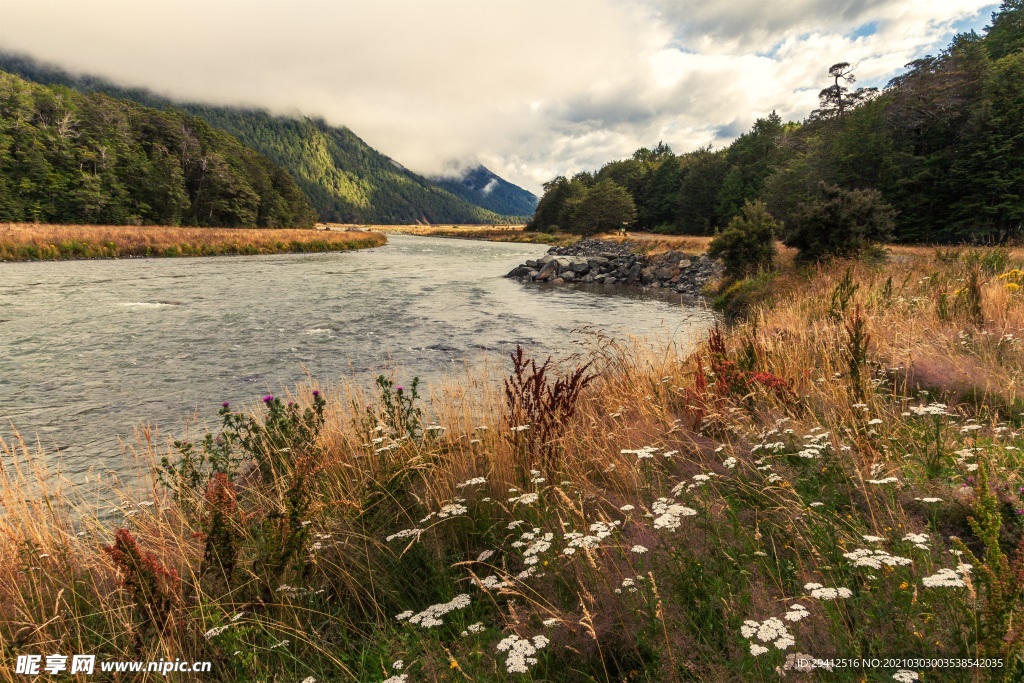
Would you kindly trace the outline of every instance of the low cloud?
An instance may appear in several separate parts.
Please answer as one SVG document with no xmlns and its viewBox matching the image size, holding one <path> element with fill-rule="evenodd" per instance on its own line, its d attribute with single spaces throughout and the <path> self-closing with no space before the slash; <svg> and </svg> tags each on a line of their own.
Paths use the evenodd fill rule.
<svg viewBox="0 0 1024 683">
<path fill-rule="evenodd" d="M 942 48 L 957 26 L 970 21 L 982 26 L 995 6 L 982 0 L 800 0 L 790 3 L 653 0 L 643 3 L 608 0 L 498 2 L 455 0 L 385 0 L 378 2 L 303 0 L 150 0 L 143 2 L 56 0 L 0 0 L 0 48 L 21 52 L 71 70 L 92 73 L 182 99 L 264 107 L 281 114 L 301 112 L 347 126 L 379 150 L 418 172 L 432 174 L 474 161 L 535 192 L 552 176 L 592 168 L 662 140 L 681 152 L 706 144 L 723 145 L 773 109 L 785 119 L 801 120 L 814 106 L 829 65 L 839 61 L 857 62 L 861 84 L 883 84 L 911 60 Z"/>
</svg>

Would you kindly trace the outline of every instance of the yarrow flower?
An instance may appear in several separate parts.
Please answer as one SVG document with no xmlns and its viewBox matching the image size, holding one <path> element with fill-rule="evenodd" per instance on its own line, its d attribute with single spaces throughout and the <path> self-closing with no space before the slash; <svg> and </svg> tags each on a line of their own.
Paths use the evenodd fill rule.
<svg viewBox="0 0 1024 683">
<path fill-rule="evenodd" d="M 527 673 L 530 666 L 536 664 L 537 660 L 534 655 L 549 644 L 549 639 L 541 635 L 535 636 L 531 639 L 522 638 L 516 634 L 512 634 L 499 642 L 496 649 L 500 652 L 507 652 L 505 663 L 507 671 L 511 673 Z"/>
<path fill-rule="evenodd" d="M 399 621 L 407 619 L 409 623 L 416 624 L 424 628 L 431 628 L 437 626 L 443 625 L 441 617 L 450 612 L 467 607 L 471 602 L 469 594 L 460 594 L 447 603 L 436 604 L 429 607 L 417 614 L 412 614 L 408 611 L 396 616 Z"/>
<path fill-rule="evenodd" d="M 847 598 L 852 597 L 852 591 L 845 587 L 834 588 L 826 587 L 818 583 L 808 583 L 803 587 L 810 592 L 811 597 L 821 600 L 830 601 L 839 598 Z"/>
<path fill-rule="evenodd" d="M 473 486 L 485 484 L 487 480 L 485 477 L 476 477 L 468 480 L 464 482 L 457 484 L 457 488 L 464 488 L 469 486 Z"/>
<path fill-rule="evenodd" d="M 209 640 L 219 635 L 228 629 L 230 625 L 225 625 L 221 626 L 212 628 L 205 632 L 204 637 Z"/>
<path fill-rule="evenodd" d="M 681 517 L 690 516 L 695 516 L 698 512 L 691 508 L 673 503 L 672 501 L 666 498 L 659 498 L 652 505 L 651 509 L 656 516 L 653 523 L 655 529 L 664 529 L 674 530 L 679 528 Z"/>
<path fill-rule="evenodd" d="M 873 550 L 862 548 L 844 554 L 843 556 L 850 561 L 856 567 L 868 567 L 876 569 L 880 569 L 883 564 L 891 567 L 908 565 L 912 563 L 911 559 L 899 556 L 894 556 L 882 550 Z"/>
<path fill-rule="evenodd" d="M 919 680 L 919 675 L 916 671 L 901 669 L 893 674 L 893 679 L 901 683 L 911 683 Z"/>
<path fill-rule="evenodd" d="M 961 576 L 968 574 L 972 565 L 962 564 L 955 570 L 947 568 L 939 569 L 937 573 L 922 578 L 923 585 L 927 587 L 963 587 L 966 585 Z"/>
<path fill-rule="evenodd" d="M 631 549 L 631 553 L 640 554 L 647 553 L 649 549 L 642 545 L 634 545 Z"/>
<path fill-rule="evenodd" d="M 784 650 L 794 645 L 795 641 L 784 623 L 777 618 L 771 617 L 761 622 L 746 620 L 741 628 L 741 635 L 751 640 L 751 652 L 755 657 L 769 650 L 754 642 L 755 638 L 762 643 L 772 643 L 778 650 Z"/>
<path fill-rule="evenodd" d="M 810 615 L 808 611 L 805 607 L 798 603 L 789 606 L 789 611 L 784 615 L 784 619 L 794 622 L 798 621 Z"/>
</svg>

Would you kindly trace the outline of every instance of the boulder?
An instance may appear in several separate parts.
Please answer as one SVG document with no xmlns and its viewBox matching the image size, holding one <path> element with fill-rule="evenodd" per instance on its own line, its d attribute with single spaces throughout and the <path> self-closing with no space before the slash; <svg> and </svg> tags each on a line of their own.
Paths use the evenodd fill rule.
<svg viewBox="0 0 1024 683">
<path fill-rule="evenodd" d="M 684 259 L 678 262 L 678 269 L 683 270 L 691 267 L 692 263 L 689 259 Z"/>
<path fill-rule="evenodd" d="M 557 267 L 553 260 L 547 262 L 539 272 L 537 278 L 541 280 L 548 280 L 556 275 Z"/>
<path fill-rule="evenodd" d="M 552 284 L 559 285 L 564 284 L 565 281 L 561 277 L 557 277 L 552 280 L 551 281 Z"/>
<path fill-rule="evenodd" d="M 571 270 L 575 273 L 579 275 L 586 274 L 590 269 L 590 264 L 586 261 L 576 261 L 571 265 Z"/>
<path fill-rule="evenodd" d="M 522 277 L 529 274 L 530 270 L 526 265 L 520 265 L 508 273 L 505 277 L 513 278 L 518 277 Z"/>
<path fill-rule="evenodd" d="M 571 269 L 563 272 L 558 277 L 566 282 L 572 282 L 576 280 L 576 275 Z"/>
</svg>

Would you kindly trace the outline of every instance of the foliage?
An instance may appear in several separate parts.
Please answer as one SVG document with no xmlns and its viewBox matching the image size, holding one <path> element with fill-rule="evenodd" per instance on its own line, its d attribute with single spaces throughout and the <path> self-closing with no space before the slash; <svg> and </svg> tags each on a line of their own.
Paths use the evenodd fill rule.
<svg viewBox="0 0 1024 683">
<path fill-rule="evenodd" d="M 592 187 L 588 188 L 569 218 L 569 231 L 577 234 L 588 235 L 601 231 L 615 229 L 623 225 L 632 224 L 636 217 L 636 210 L 632 199 L 628 192 L 610 179 L 604 179 L 595 183 Z"/>
<path fill-rule="evenodd" d="M 821 182 L 818 195 L 813 201 L 801 205 L 790 219 L 784 239 L 784 243 L 799 250 L 798 259 L 805 261 L 813 261 L 824 257 L 857 255 L 875 243 L 887 241 L 891 236 L 894 212 L 877 190 L 847 190 Z"/>
<path fill-rule="evenodd" d="M 761 201 L 752 202 L 748 201 L 743 207 L 742 214 L 734 217 L 729 223 L 727 228 L 713 239 L 707 252 L 710 256 L 723 259 L 725 275 L 731 278 L 741 278 L 755 273 L 759 271 L 772 269 L 777 256 L 776 237 L 779 226 Z"/>
<path fill-rule="evenodd" d="M 97 94 L 86 96 L 61 86 L 40 86 L 0 71 L 0 221 L 111 224 L 148 224 L 244 227 L 312 227 L 314 212 L 288 173 L 226 133 L 214 129 L 201 120 L 173 111 L 158 111 Z"/>
</svg>

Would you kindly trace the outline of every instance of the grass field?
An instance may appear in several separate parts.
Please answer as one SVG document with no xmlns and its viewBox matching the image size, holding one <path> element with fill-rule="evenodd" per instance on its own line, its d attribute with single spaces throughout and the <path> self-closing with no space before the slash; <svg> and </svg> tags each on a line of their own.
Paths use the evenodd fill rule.
<svg viewBox="0 0 1024 683">
<path fill-rule="evenodd" d="M 223 430 L 174 448 L 143 436 L 131 462 L 155 472 L 146 491 L 106 490 L 106 503 L 65 484 L 36 450 L 19 441 L 4 446 L 0 491 L 0 636 L 5 662 L 19 654 L 93 652 L 110 659 L 180 658 L 215 662 L 210 680 L 285 681 L 756 681 L 793 680 L 1020 681 L 1024 575 L 1024 298 L 1021 254 L 1014 250 L 893 249 L 887 261 L 842 261 L 760 277 L 747 287 L 761 290 L 746 321 L 702 339 L 618 342 L 582 333 L 580 357 L 481 367 L 424 390 L 405 376 L 381 379 L 373 393 L 350 386 L 306 386 L 240 411 L 226 405 Z M 930 667 L 935 658 L 1001 661 L 1000 667 Z M 829 664 L 829 659 L 880 658 L 871 670 Z M 0 680 L 21 681 L 10 669 L 0 668 Z"/>
<path fill-rule="evenodd" d="M 555 235 L 544 233 L 525 231 L 525 225 L 471 225 L 467 226 L 455 225 L 372 225 L 360 226 L 344 224 L 324 224 L 332 229 L 360 228 L 369 229 L 386 233 L 392 233 L 480 240 L 506 242 L 535 243 L 557 245 L 575 242 L 578 236 L 563 234 Z"/>
<path fill-rule="evenodd" d="M 7 223 L 0 225 L 0 261 L 54 260 L 71 259 L 271 254 L 276 253 L 338 251 L 380 246 L 386 243 L 386 238 L 377 232 L 341 232 L 305 229 L 243 229 L 141 226 L 49 225 L 41 224 Z"/>
</svg>

